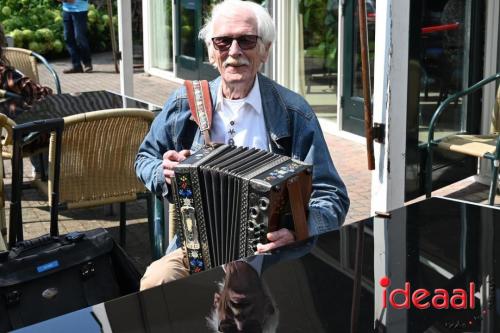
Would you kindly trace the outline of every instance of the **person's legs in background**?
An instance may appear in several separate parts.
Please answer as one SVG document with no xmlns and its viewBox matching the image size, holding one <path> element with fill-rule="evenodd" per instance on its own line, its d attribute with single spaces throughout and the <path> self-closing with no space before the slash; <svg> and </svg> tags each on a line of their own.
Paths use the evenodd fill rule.
<svg viewBox="0 0 500 333">
<path fill-rule="evenodd" d="M 70 55 L 72 63 L 72 68 L 67 69 L 62 71 L 65 73 L 74 73 L 83 72 L 83 69 L 81 65 L 81 60 L 77 44 L 75 37 L 75 28 L 74 13 L 65 11 L 63 11 L 64 40 L 66 44 L 67 49 Z"/>
<path fill-rule="evenodd" d="M 48 152 L 44 152 L 33 156 L 30 156 L 30 160 L 32 165 L 32 177 L 35 179 L 41 179 L 45 181 L 47 179 L 42 179 L 42 170 L 44 170 L 45 175 L 43 176 L 47 177 L 48 175 Z M 43 164 L 42 166 L 42 162 L 43 160 Z"/>
<path fill-rule="evenodd" d="M 74 38 L 75 37 L 77 48 L 78 46 L 79 55 L 83 63 L 83 68 L 84 72 L 88 72 L 92 71 L 91 53 L 89 44 L 88 39 L 87 22 L 87 18 L 88 12 L 87 11 L 83 12 L 77 12 L 73 13 Z"/>
</svg>

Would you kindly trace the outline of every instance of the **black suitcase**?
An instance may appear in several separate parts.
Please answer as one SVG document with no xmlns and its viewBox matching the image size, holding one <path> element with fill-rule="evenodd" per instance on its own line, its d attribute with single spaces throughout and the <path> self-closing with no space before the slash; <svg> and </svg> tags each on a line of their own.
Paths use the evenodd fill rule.
<svg viewBox="0 0 500 333">
<path fill-rule="evenodd" d="M 63 236 L 51 236 L 47 235 L 34 239 L 17 243 L 9 252 L 3 252 L 0 256 L 0 332 L 22 327 L 121 296 L 139 290 L 140 275 L 126 254 L 113 240 L 105 229 L 96 229 L 91 231 L 71 233 Z"/>
</svg>

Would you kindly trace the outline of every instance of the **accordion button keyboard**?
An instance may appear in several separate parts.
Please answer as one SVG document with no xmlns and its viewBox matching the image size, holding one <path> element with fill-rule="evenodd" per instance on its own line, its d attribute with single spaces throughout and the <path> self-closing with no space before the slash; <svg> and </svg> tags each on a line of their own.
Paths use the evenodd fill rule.
<svg viewBox="0 0 500 333">
<path fill-rule="evenodd" d="M 248 231 L 249 238 L 248 240 L 251 247 L 255 252 L 256 248 L 256 247 L 258 243 L 262 243 L 266 242 L 264 237 L 266 233 L 265 226 L 263 223 L 259 223 L 254 219 L 249 219 L 248 224 L 249 224 L 248 229 L 247 227 Z"/>
</svg>

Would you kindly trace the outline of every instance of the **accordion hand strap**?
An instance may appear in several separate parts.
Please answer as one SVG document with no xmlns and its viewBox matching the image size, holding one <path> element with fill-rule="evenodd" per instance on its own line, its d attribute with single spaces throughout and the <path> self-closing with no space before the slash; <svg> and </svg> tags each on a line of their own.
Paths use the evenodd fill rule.
<svg viewBox="0 0 500 333">
<path fill-rule="evenodd" d="M 193 81 L 185 80 L 184 85 L 186 86 L 188 101 L 192 116 L 198 125 L 204 137 L 205 144 L 211 144 L 210 135 L 210 131 L 212 120 L 212 104 L 209 86 L 207 80 Z"/>
<path fill-rule="evenodd" d="M 305 193 L 303 193 L 300 184 L 297 177 L 294 177 L 287 182 L 287 186 L 289 198 L 294 224 L 295 236 L 297 241 L 307 239 L 309 235 L 307 224 L 307 218 L 306 214 L 308 203 L 304 198 Z"/>
</svg>

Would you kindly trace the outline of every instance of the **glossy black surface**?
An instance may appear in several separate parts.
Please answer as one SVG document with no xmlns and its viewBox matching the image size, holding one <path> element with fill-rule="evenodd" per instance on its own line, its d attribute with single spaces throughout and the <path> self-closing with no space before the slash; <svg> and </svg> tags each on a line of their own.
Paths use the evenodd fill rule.
<svg viewBox="0 0 500 333">
<path fill-rule="evenodd" d="M 262 309 L 277 309 L 279 332 L 499 332 L 500 309 L 497 301 L 499 290 L 495 284 L 500 272 L 498 261 L 500 254 L 500 210 L 493 208 L 434 198 L 393 211 L 390 218 L 371 218 L 292 246 L 281 249 L 270 255 L 261 256 L 262 265 L 256 264 L 256 257 L 247 261 L 255 268 L 261 268 L 260 280 L 264 289 L 251 276 L 257 274 L 255 270 L 244 267 L 246 263 L 238 264 L 240 275 L 235 274 L 230 276 L 246 279 L 243 284 L 233 283 L 233 290 L 248 291 L 251 282 L 258 288 L 239 301 L 239 309 L 249 312 L 237 319 L 249 322 L 247 332 L 260 332 Z M 208 332 L 207 317 L 212 311 L 215 293 L 219 291 L 218 283 L 225 277 L 225 270 L 220 267 L 139 293 L 133 294 L 51 320 L 22 330 L 24 332 L 97 332 L 102 331 L 125 332 Z M 383 308 L 380 279 L 386 275 L 392 282 L 390 288 L 402 288 L 405 282 L 411 283 L 411 290 L 445 288 L 451 294 L 453 288 L 467 289 L 471 281 L 476 284 L 475 309 L 419 310 L 412 305 L 407 309 Z M 259 290 L 268 295 L 273 306 L 259 301 Z M 234 327 L 234 321 L 230 315 L 224 327 Z M 361 268 L 359 276 L 355 270 L 357 259 Z M 360 286 L 358 298 L 355 291 L 356 285 Z M 251 311 L 253 304 L 259 304 Z"/>
<path fill-rule="evenodd" d="M 17 101 L 13 99 L 0 103 L 0 111 L 12 119 L 18 124 L 22 124 L 38 120 L 43 120 L 66 117 L 70 115 L 92 111 L 119 108 L 137 108 L 155 110 L 159 111 L 158 107 L 152 104 L 127 97 L 123 98 L 121 95 L 106 91 L 92 91 L 87 92 L 67 94 L 63 94 L 48 96 L 40 101 L 34 103 L 31 107 L 23 105 L 22 101 Z"/>
</svg>

